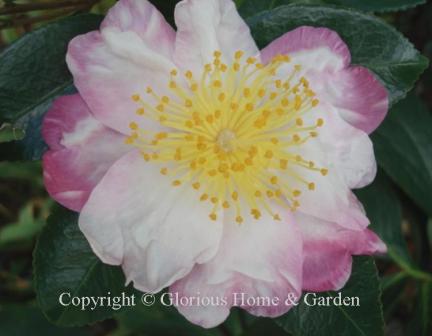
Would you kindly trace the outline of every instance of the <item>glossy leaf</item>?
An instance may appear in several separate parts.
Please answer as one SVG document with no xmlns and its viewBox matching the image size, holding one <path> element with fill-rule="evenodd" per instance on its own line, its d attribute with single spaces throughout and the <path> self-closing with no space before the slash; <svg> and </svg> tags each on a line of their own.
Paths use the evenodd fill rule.
<svg viewBox="0 0 432 336">
<path fill-rule="evenodd" d="M 432 116 L 424 105 L 415 96 L 410 95 L 407 99 L 403 100 L 392 109 L 384 122 L 372 136 L 378 163 L 393 180 L 397 184 L 426 212 L 432 216 L 432 128 Z"/>
<path fill-rule="evenodd" d="M 395 11 L 402 10 L 420 5 L 426 3 L 426 0 L 276 0 L 272 1 L 252 0 L 239 0 L 239 9 L 242 15 L 246 17 L 253 15 L 257 12 L 272 9 L 279 6 L 296 3 L 301 4 L 331 4 L 358 9 L 363 11 L 378 12 Z"/>
<path fill-rule="evenodd" d="M 277 323 L 293 336 L 337 335 L 364 336 L 379 336 L 384 334 L 383 329 L 384 324 L 380 299 L 380 285 L 378 279 L 376 267 L 371 257 L 356 257 L 353 267 L 353 271 L 350 280 L 341 291 L 342 298 L 347 297 L 358 297 L 360 302 L 360 306 L 338 306 L 334 305 L 326 306 L 311 306 L 306 304 L 304 299 L 300 300 L 300 304 L 281 318 L 276 319 Z M 324 292 L 316 295 L 324 298 L 337 296 L 336 292 Z M 307 302 L 311 302 L 310 298 Z"/>
<path fill-rule="evenodd" d="M 83 329 L 71 328 L 66 329 L 57 327 L 48 322 L 38 308 L 30 306 L 20 305 L 9 305 L 1 306 L 0 304 L 0 321 L 1 329 L 0 334 L 10 336 L 22 336 L 26 335 L 37 336 L 90 336 L 89 332 Z"/>
<path fill-rule="evenodd" d="M 405 240 L 402 233 L 402 216 L 400 203 L 389 179 L 381 170 L 374 182 L 367 187 L 356 191 L 357 195 L 365 208 L 368 217 L 371 223 L 370 229 L 377 233 L 386 244 L 388 248 L 392 250 L 407 261 L 410 259 Z"/>
<path fill-rule="evenodd" d="M 403 98 L 412 87 L 420 75 L 428 65 L 427 59 L 418 52 L 404 36 L 378 18 L 357 11 L 325 6 L 289 5 L 260 13 L 247 19 L 255 39 L 260 47 L 264 47 L 274 39 L 297 27 L 305 25 L 321 27 L 327 27 L 339 33 L 351 50 L 353 64 L 363 65 L 373 71 L 385 85 L 389 92 L 391 102 L 393 103 Z"/>
<path fill-rule="evenodd" d="M 39 305 L 50 321 L 58 325 L 67 326 L 85 325 L 92 322 L 110 317 L 116 312 L 109 307 L 98 307 L 94 310 L 87 309 L 83 311 L 80 307 L 69 306 L 65 307 L 59 304 L 59 296 L 63 293 L 67 292 L 79 297 L 86 296 L 96 297 L 103 296 L 119 296 L 124 292 L 128 295 L 132 294 L 133 290 L 124 287 L 125 279 L 120 268 L 103 264 L 92 251 L 88 243 L 78 227 L 77 222 L 78 214 L 59 207 L 53 213 L 49 218 L 47 225 L 41 234 L 34 252 L 34 283 Z"/>
<path fill-rule="evenodd" d="M 0 56 L 0 124 L 6 122 L 14 128 L 24 131 L 25 135 L 22 140 L 13 143 L 13 149 L 17 152 L 13 159 L 39 159 L 44 151 L 45 146 L 40 136 L 41 119 L 55 97 L 62 95 L 73 90 L 72 77 L 67 68 L 65 58 L 68 43 L 75 36 L 98 28 L 101 20 L 100 16 L 87 14 L 83 14 L 62 19 L 27 34 L 7 48 Z"/>
</svg>

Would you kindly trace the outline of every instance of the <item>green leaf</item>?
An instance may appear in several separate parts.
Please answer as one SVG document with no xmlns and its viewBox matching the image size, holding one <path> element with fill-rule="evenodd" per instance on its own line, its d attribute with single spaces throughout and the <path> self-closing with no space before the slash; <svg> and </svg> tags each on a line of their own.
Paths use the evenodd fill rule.
<svg viewBox="0 0 432 336">
<path fill-rule="evenodd" d="M 0 248 L 8 244 L 15 243 L 18 241 L 28 240 L 33 239 L 38 232 L 40 232 L 45 223 L 43 216 L 45 215 L 50 204 L 48 201 L 41 210 L 38 216 L 35 215 L 34 204 L 30 203 L 20 210 L 18 221 L 15 223 L 11 223 L 5 226 L 0 228 Z"/>
<path fill-rule="evenodd" d="M 239 2 L 239 10 L 243 17 L 247 17 L 261 11 L 272 9 L 279 6 L 296 3 L 301 4 L 333 4 L 356 9 L 364 11 L 377 12 L 398 11 L 417 6 L 426 3 L 426 0 L 275 0 L 271 1 L 253 0 L 244 0 Z"/>
<path fill-rule="evenodd" d="M 410 261 L 409 254 L 406 243 L 402 233 L 402 216 L 400 203 L 389 179 L 381 170 L 373 183 L 367 187 L 356 191 L 357 195 L 365 208 L 368 217 L 371 222 L 370 228 L 384 241 L 389 249 L 391 249 L 407 261 Z"/>
<path fill-rule="evenodd" d="M 72 328 L 66 329 L 57 327 L 49 323 L 40 311 L 35 307 L 30 306 L 7 305 L 3 306 L 0 306 L 0 316 L 1 334 L 11 336 L 21 336 L 25 335 L 38 336 L 90 336 L 89 332 L 83 329 Z"/>
<path fill-rule="evenodd" d="M 77 326 L 108 318 L 114 315 L 115 311 L 107 306 L 99 306 L 94 310 L 83 310 L 79 307 L 70 306 L 66 307 L 59 304 L 59 296 L 64 292 L 70 293 L 72 297 L 83 297 L 121 296 L 123 292 L 127 295 L 133 294 L 133 290 L 124 287 L 125 279 L 120 268 L 103 264 L 92 251 L 88 243 L 78 227 L 77 222 L 78 214 L 74 213 L 58 206 L 49 218 L 46 226 L 40 236 L 34 254 L 34 284 L 39 305 L 51 322 L 63 326 Z"/>
<path fill-rule="evenodd" d="M 5 121 L 14 128 L 19 128 L 25 132 L 25 138 L 16 143 L 15 150 L 22 151 L 21 159 L 39 159 L 46 148 L 40 136 L 40 126 L 43 115 L 50 106 L 53 99 L 71 90 L 73 81 L 66 65 L 65 58 L 68 43 L 75 36 L 98 28 L 101 20 L 100 16 L 88 14 L 83 14 L 66 18 L 47 25 L 25 35 L 5 50 L 0 56 L 0 124 Z"/>
<path fill-rule="evenodd" d="M 6 123 L 0 126 L 0 143 L 5 142 L 20 140 L 24 137 L 24 131 L 10 124 Z"/>
<path fill-rule="evenodd" d="M 404 97 L 413 86 L 419 76 L 428 66 L 428 60 L 418 52 L 406 38 L 392 27 L 375 17 L 357 11 L 325 6 L 291 5 L 279 7 L 273 10 L 262 12 L 246 20 L 251 28 L 253 36 L 260 47 L 264 47 L 276 38 L 297 27 L 305 25 L 320 27 L 327 27 L 339 33 L 342 38 L 348 45 L 352 55 L 353 64 L 365 66 L 375 73 L 385 85 L 389 92 L 391 102 L 394 103 Z"/>
<path fill-rule="evenodd" d="M 198 336 L 218 336 L 219 332 L 215 329 L 206 330 L 189 322 L 173 307 L 162 306 L 159 294 L 155 300 L 155 304 L 150 307 L 147 307 L 143 305 L 137 305 L 135 308 L 117 315 L 116 318 L 119 322 L 120 335 L 129 335 L 144 334 L 147 336 L 157 336 L 161 335 L 168 336 L 187 336 L 191 335 Z"/>
<path fill-rule="evenodd" d="M 380 285 L 378 279 L 376 267 L 371 257 L 355 257 L 352 274 L 350 279 L 346 285 L 341 291 L 342 298 L 347 297 L 358 297 L 360 302 L 360 306 L 338 306 L 334 305 L 326 306 L 311 306 L 306 304 L 303 297 L 298 306 L 293 309 L 281 318 L 275 320 L 280 325 L 288 332 L 294 336 L 336 335 L 365 336 L 378 336 L 384 334 L 383 329 L 384 324 L 380 300 Z M 337 297 L 337 293 L 333 292 L 316 293 L 319 298 Z"/>
<path fill-rule="evenodd" d="M 403 100 L 392 109 L 384 122 L 372 136 L 378 163 L 392 179 L 399 186 L 411 197 L 414 202 L 430 215 L 432 215 L 432 127 L 432 116 L 424 105 L 414 95 L 410 95 L 407 99 Z"/>
</svg>

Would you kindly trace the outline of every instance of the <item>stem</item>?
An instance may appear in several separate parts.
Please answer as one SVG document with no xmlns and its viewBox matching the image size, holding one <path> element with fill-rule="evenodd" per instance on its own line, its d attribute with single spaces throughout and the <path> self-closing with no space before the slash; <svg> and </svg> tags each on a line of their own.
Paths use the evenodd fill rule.
<svg viewBox="0 0 432 336">
<path fill-rule="evenodd" d="M 219 330 L 223 336 L 229 336 L 231 335 L 230 332 L 227 327 L 223 324 L 219 325 L 218 328 Z"/>
<path fill-rule="evenodd" d="M 415 269 L 414 269 L 396 253 L 395 253 L 393 249 L 389 248 L 388 250 L 388 254 L 393 261 L 407 274 L 412 277 L 419 280 L 428 282 L 432 282 L 432 274 Z"/>
<path fill-rule="evenodd" d="M 55 9 L 67 7 L 74 7 L 86 5 L 92 5 L 100 0 L 65 0 L 63 1 L 58 1 L 50 3 L 34 3 L 11 5 L 5 6 L 0 9 L 0 15 L 4 15 L 22 13 L 34 11 L 38 10 Z"/>
</svg>

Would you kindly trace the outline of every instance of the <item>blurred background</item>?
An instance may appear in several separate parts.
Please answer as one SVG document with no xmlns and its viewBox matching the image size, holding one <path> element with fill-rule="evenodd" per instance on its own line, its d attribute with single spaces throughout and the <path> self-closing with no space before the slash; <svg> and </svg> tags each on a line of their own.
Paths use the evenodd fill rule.
<svg viewBox="0 0 432 336">
<path fill-rule="evenodd" d="M 45 318 L 35 303 L 35 293 L 32 286 L 32 252 L 39 233 L 44 226 L 53 203 L 44 190 L 40 162 L 6 160 L 0 159 L 0 335 L 113 335 L 175 335 L 177 331 L 162 328 L 164 321 L 172 312 L 158 312 L 151 316 L 152 327 L 138 322 L 142 316 L 138 310 L 83 328 L 73 328 L 63 329 L 52 326 Z M 407 195 L 380 172 L 380 180 L 385 180 L 385 185 L 393 190 L 398 203 L 396 211 L 400 211 L 400 217 L 396 216 L 399 224 L 415 269 L 391 257 L 377 259 L 383 292 L 383 306 L 386 323 L 386 335 L 392 336 L 405 335 L 432 335 L 432 221 Z M 115 0 L 51 0 L 28 1 L 0 0 L 0 52 L 21 36 L 58 18 L 84 12 L 103 14 L 114 4 Z M 432 59 L 432 0 L 425 5 L 399 12 L 378 14 L 383 20 L 399 29 L 427 58 Z M 432 71 L 429 67 L 419 80 L 410 99 L 419 98 L 430 114 L 432 110 Z M 224 326 L 206 335 L 236 335 L 236 324 L 241 324 L 242 314 L 236 311 L 233 315 L 230 330 Z M 20 135 L 16 129 L 7 129 L 3 124 L 0 134 L 0 142 L 7 145 L 9 140 Z M 176 1 L 156 1 L 156 5 L 172 19 L 172 9 Z M 278 327 L 269 324 L 264 330 L 256 330 L 243 334 L 248 335 L 267 333 L 271 335 L 282 334 Z M 398 105 L 408 115 L 413 104 L 406 102 Z M 200 334 L 196 329 L 185 334 L 191 335 Z M 367 189 L 359 194 L 360 198 L 368 193 Z M 11 144 L 9 155 L 15 149 Z M 9 148 L 3 147 L 3 154 Z M 432 124 L 427 126 L 432 130 Z"/>
</svg>

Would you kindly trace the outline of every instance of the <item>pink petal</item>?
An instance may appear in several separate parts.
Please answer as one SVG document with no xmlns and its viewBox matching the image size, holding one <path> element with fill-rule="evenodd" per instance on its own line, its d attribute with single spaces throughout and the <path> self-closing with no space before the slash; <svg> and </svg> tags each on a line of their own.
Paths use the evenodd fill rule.
<svg viewBox="0 0 432 336">
<path fill-rule="evenodd" d="M 90 114 L 87 106 L 78 94 L 74 95 L 61 97 L 54 102 L 44 119 L 42 132 L 44 139 L 51 149 L 43 156 L 44 180 L 48 193 L 61 204 L 70 209 L 80 211 L 92 190 L 112 164 L 131 148 L 123 144 L 123 136 L 116 132 L 105 127 Z"/>
<path fill-rule="evenodd" d="M 253 39 L 250 34 L 250 30 L 237 11 L 234 2 L 230 0 L 184 0 L 177 5 L 175 12 L 175 16 L 176 24 L 178 28 L 176 42 L 175 60 L 178 65 L 184 68 L 201 71 L 204 64 L 213 62 L 213 54 L 216 50 L 221 51 L 225 60 L 231 60 L 238 49 L 244 51 L 247 56 L 257 56 L 259 52 Z"/>
<path fill-rule="evenodd" d="M 121 0 L 109 12 L 101 27 L 101 32 L 96 31 L 76 37 L 70 42 L 67 57 L 68 66 L 73 75 L 75 85 L 97 119 L 109 127 L 126 134 L 130 131 L 128 125 L 136 119 L 137 102 L 132 101 L 131 96 L 135 94 L 145 95 L 147 87 L 151 86 L 162 96 L 166 90 L 169 80 L 169 73 L 175 66 L 171 59 L 174 48 L 175 33 L 155 7 L 147 1 L 135 0 Z M 157 127 L 153 124 L 143 126 Z"/>
<path fill-rule="evenodd" d="M 296 219 L 301 227 L 304 244 L 303 285 L 303 290 L 314 291 L 339 290 L 343 287 L 350 277 L 352 262 L 352 255 L 369 255 L 386 252 L 386 246 L 372 231 L 365 229 L 362 231 L 355 231 L 343 228 L 335 223 L 328 222 L 309 216 L 300 214 L 296 214 Z"/>
<path fill-rule="evenodd" d="M 173 187 L 171 179 L 160 174 L 160 167 L 155 163 L 147 163 L 137 150 L 126 155 L 114 164 L 93 191 L 82 211 L 79 220 L 80 228 L 101 260 L 110 264 L 122 265 L 128 282 L 133 281 L 136 288 L 146 292 L 157 292 L 189 273 L 195 264 L 206 262 L 214 256 L 218 247 L 222 231 L 222 223 L 209 220 L 211 205 L 197 201 L 196 191 L 190 186 Z"/>
<path fill-rule="evenodd" d="M 275 40 L 261 52 L 263 61 L 267 62 L 274 56 L 278 54 L 289 54 L 293 60 L 293 63 L 302 65 L 303 73 L 311 82 L 311 86 L 321 100 L 327 102 L 336 107 L 341 116 L 355 127 L 369 133 L 376 129 L 383 120 L 388 110 L 388 93 L 384 87 L 369 70 L 360 66 L 350 66 L 351 59 L 349 49 L 337 33 L 325 28 L 300 27 Z"/>
<path fill-rule="evenodd" d="M 177 305 L 178 310 L 189 320 L 206 328 L 211 328 L 223 322 L 228 317 L 231 306 L 239 306 L 252 314 L 259 316 L 275 317 L 283 314 L 291 308 L 285 301 L 290 294 L 298 299 L 301 294 L 300 290 L 302 278 L 301 272 L 302 262 L 302 244 L 297 227 L 290 217 L 289 213 L 285 211 L 283 222 L 277 222 L 270 218 L 263 218 L 258 221 L 248 218 L 243 225 L 236 224 L 233 219 L 225 218 L 224 232 L 219 251 L 215 258 L 209 262 L 195 267 L 189 275 L 175 283 L 170 289 L 171 295 L 189 297 L 198 296 L 215 300 L 225 300 L 225 304 L 214 304 L 205 306 L 197 304 Z M 266 297 L 271 299 L 275 298 L 280 301 L 269 304 L 259 305 L 239 299 L 242 293 L 248 298 Z"/>
</svg>

